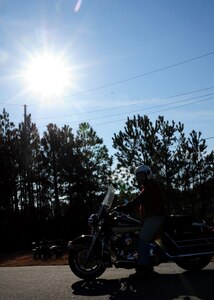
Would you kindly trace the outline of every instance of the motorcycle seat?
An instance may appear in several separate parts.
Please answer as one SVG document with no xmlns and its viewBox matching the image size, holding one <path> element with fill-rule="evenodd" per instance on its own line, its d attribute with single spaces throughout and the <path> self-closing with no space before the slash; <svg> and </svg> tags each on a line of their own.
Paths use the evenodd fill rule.
<svg viewBox="0 0 214 300">
<path fill-rule="evenodd" d="M 189 228 L 192 226 L 192 216 L 188 215 L 171 215 L 166 217 L 165 225 L 167 229 L 174 229 L 181 230 Z"/>
</svg>

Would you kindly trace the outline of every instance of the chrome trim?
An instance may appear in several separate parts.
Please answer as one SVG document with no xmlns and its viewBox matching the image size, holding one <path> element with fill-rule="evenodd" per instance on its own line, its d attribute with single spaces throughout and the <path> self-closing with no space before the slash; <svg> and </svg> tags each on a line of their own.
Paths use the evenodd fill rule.
<svg viewBox="0 0 214 300">
<path fill-rule="evenodd" d="M 199 256 L 214 255 L 214 251 L 208 252 L 204 252 L 200 253 L 202 252 L 197 253 L 187 254 L 178 255 L 174 256 L 171 255 L 165 251 L 166 256 L 171 259 L 173 260 L 177 258 L 192 257 Z"/>
<path fill-rule="evenodd" d="M 172 239 L 170 235 L 165 232 L 166 233 L 164 233 L 171 242 L 178 248 L 188 247 L 201 246 L 210 245 L 214 245 L 214 237 L 207 237 L 199 239 L 180 240 L 174 241 L 176 240 Z M 195 242 L 195 243 L 199 242 L 203 242 L 205 243 L 191 244 L 187 244 L 189 243 L 193 243 Z M 179 245 L 179 243 L 186 243 L 186 245 Z"/>
<path fill-rule="evenodd" d="M 208 255 L 214 255 L 214 250 L 212 251 L 200 252 L 184 254 L 174 255 L 170 255 L 165 249 L 164 251 L 165 255 L 169 258 L 173 260 L 173 259 L 187 257 L 201 256 Z M 182 246 L 178 246 L 174 240 L 166 233 L 163 233 L 167 236 L 177 249 L 180 249 L 184 247 L 187 247 L 200 246 L 200 244 L 198 245 L 192 245 Z M 202 244 L 205 245 L 213 245 L 208 243 L 209 244 Z M 190 241 L 195 241 L 193 240 L 187 240 Z M 213 244 L 214 246 L 214 243 Z"/>
<path fill-rule="evenodd" d="M 140 231 L 141 227 L 130 227 L 132 226 L 128 227 L 124 227 L 116 226 L 111 228 L 112 230 L 112 232 L 117 233 L 126 233 L 131 232 Z"/>
<path fill-rule="evenodd" d="M 137 223 L 142 226 L 142 222 L 139 220 L 128 215 L 126 216 L 127 218 L 128 219 Z"/>
</svg>

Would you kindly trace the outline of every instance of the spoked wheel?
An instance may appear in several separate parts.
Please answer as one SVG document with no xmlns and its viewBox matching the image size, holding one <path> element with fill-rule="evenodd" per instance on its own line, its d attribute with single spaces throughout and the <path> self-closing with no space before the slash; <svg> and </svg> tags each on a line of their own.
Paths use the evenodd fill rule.
<svg viewBox="0 0 214 300">
<path fill-rule="evenodd" d="M 191 271 L 195 271 L 200 270 L 202 269 L 208 265 L 212 258 L 212 256 L 196 256 L 192 257 L 189 257 L 180 259 L 176 261 L 176 264 L 180 267 L 186 270 Z"/>
<path fill-rule="evenodd" d="M 94 279 L 102 275 L 106 269 L 103 265 L 102 258 L 100 257 L 102 256 L 97 253 L 93 254 L 87 262 L 86 264 L 86 261 L 88 252 L 88 248 L 82 248 L 84 249 L 80 249 L 70 250 L 69 255 L 69 265 L 73 273 L 78 277 L 82 279 Z"/>
</svg>

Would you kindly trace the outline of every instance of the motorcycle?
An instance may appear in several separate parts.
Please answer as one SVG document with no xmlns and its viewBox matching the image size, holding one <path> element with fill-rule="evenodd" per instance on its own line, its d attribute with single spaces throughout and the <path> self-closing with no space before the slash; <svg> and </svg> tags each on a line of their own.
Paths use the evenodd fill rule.
<svg viewBox="0 0 214 300">
<path fill-rule="evenodd" d="M 62 245 L 59 245 L 63 242 L 59 241 L 51 241 L 43 240 L 38 243 L 36 242 L 32 242 L 32 251 L 33 257 L 35 260 L 39 259 L 46 260 L 52 258 L 61 258 L 63 254 Z"/>
<path fill-rule="evenodd" d="M 111 267 L 131 269 L 137 267 L 137 261 L 138 237 L 140 230 L 144 223 L 136 218 L 122 212 L 119 206 L 111 209 L 114 199 L 114 188 L 110 186 L 97 214 L 92 214 L 87 221 L 91 228 L 91 235 L 81 235 L 68 243 L 69 256 L 69 265 L 72 272 L 78 277 L 85 280 L 94 279 L 102 275 L 107 268 Z M 201 270 L 208 265 L 214 254 L 214 228 L 209 226 L 203 221 L 194 222 L 191 216 L 175 216 L 171 215 L 166 217 L 164 227 L 161 232 L 154 239 L 150 244 L 150 255 L 151 265 L 154 266 L 171 261 L 176 263 L 180 267 L 186 270 L 191 271 Z"/>
</svg>

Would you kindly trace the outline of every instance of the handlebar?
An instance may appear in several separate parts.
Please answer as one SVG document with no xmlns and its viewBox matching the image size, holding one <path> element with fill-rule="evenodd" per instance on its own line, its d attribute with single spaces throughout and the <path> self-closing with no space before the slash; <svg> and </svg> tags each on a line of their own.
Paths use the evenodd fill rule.
<svg viewBox="0 0 214 300">
<path fill-rule="evenodd" d="M 110 210 L 110 214 L 111 213 L 117 212 L 123 215 L 128 213 L 128 211 L 126 211 L 126 206 L 120 205 L 119 205 L 115 207 Z"/>
</svg>

